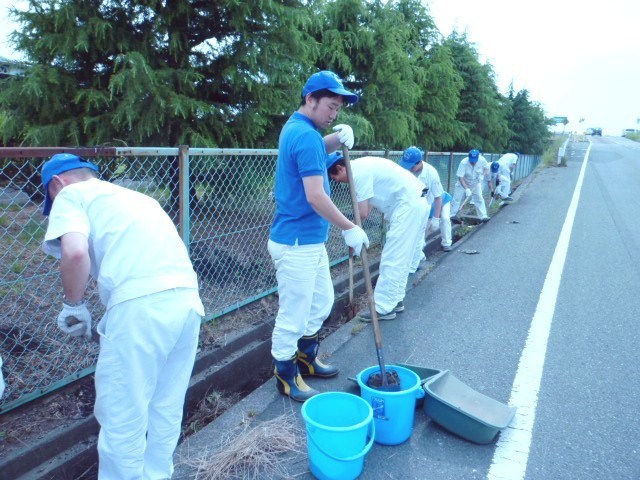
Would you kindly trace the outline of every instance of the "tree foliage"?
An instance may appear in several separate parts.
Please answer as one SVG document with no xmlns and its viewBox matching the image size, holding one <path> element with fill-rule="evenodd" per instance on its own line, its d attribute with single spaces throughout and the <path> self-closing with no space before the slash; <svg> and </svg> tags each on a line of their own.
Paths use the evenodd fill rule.
<svg viewBox="0 0 640 480">
<path fill-rule="evenodd" d="M 418 109 L 418 123 L 421 127 L 419 144 L 423 145 L 427 150 L 443 150 L 454 147 L 459 139 L 463 138 L 465 131 L 461 123 L 457 119 L 460 103 L 460 93 L 463 87 L 463 79 L 455 67 L 450 49 L 445 45 L 436 45 L 430 52 L 425 72 L 425 82 Z"/>
<path fill-rule="evenodd" d="M 188 143 L 206 146 L 256 144 L 271 126 L 271 117 L 288 110 L 290 99 L 309 70 L 300 68 L 314 52 L 315 45 L 304 32 L 310 22 L 304 11 L 302 2 L 265 0 L 259 2 L 171 0 L 167 1 L 151 0 L 30 0 L 28 11 L 13 13 L 24 28 L 14 35 L 18 49 L 24 52 L 33 65 L 24 78 L 12 78 L 0 92 L 0 108 L 10 112 L 15 121 L 11 129 L 3 131 L 3 140 L 38 145 L 99 144 L 118 140 L 133 144 L 173 145 Z"/>
<path fill-rule="evenodd" d="M 18 50 L 23 52 L 31 65 L 23 76 L 0 81 L 0 133 L 4 144 L 73 146 L 110 144 L 172 146 L 187 144 L 208 147 L 275 147 L 282 124 L 299 104 L 301 87 L 311 72 L 330 68 L 344 78 L 346 86 L 361 95 L 361 102 L 343 110 L 338 121 L 355 127 L 357 147 L 402 149 L 413 143 L 432 150 L 479 148 L 487 152 L 507 149 L 537 153 L 546 135 L 546 121 L 540 105 L 529 101 L 527 91 L 500 95 L 491 65 L 481 63 L 475 48 L 462 33 L 442 38 L 422 0 L 120 0 L 30 0 L 25 11 L 12 10 L 22 28 L 12 36 Z"/>
<path fill-rule="evenodd" d="M 451 49 L 454 64 L 456 69 L 463 79 L 463 87 L 460 93 L 460 106 L 457 117 L 463 131 L 462 136 L 457 142 L 455 147 L 463 151 L 472 148 L 477 148 L 483 151 L 500 151 L 505 148 L 508 140 L 509 131 L 506 119 L 505 105 L 503 97 L 498 92 L 492 67 L 488 64 L 482 64 L 473 44 L 468 41 L 465 34 L 453 32 L 443 43 Z"/>
<path fill-rule="evenodd" d="M 509 123 L 512 134 L 508 146 L 508 150 L 514 152 L 525 152 L 533 154 L 542 154 L 550 138 L 550 133 L 547 127 L 551 122 L 545 119 L 544 112 L 542 108 L 539 104 L 530 102 L 528 98 L 528 90 L 522 90 L 514 94 L 512 87 L 507 97 L 511 106 L 509 118 Z"/>
</svg>

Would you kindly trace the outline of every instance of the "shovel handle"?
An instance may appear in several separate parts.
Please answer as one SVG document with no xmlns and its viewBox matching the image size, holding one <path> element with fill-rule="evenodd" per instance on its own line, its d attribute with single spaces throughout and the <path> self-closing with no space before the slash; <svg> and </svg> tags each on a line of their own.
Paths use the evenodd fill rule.
<svg viewBox="0 0 640 480">
<path fill-rule="evenodd" d="M 349 275 L 349 281 L 348 300 L 350 305 L 353 306 L 354 300 L 354 262 L 353 255 L 354 257 L 354 252 L 353 248 L 349 247 L 348 267 Z"/>
<path fill-rule="evenodd" d="M 370 312 L 371 314 L 373 328 L 378 360 L 381 372 L 383 385 L 387 384 L 381 333 L 380 331 L 377 313 L 375 307 L 374 291 L 373 291 L 369 266 L 367 250 L 363 244 L 361 252 L 361 255 Z M 362 224 L 359 210 L 349 155 L 349 149 L 344 145 L 342 148 L 349 188 L 354 214 L 354 219 L 357 226 L 362 227 Z"/>
</svg>

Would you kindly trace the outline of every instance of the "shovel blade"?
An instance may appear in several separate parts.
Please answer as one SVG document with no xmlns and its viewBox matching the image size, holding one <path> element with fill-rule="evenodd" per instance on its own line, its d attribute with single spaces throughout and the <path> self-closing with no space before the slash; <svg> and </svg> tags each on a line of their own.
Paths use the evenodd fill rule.
<svg viewBox="0 0 640 480">
<path fill-rule="evenodd" d="M 400 379 L 397 371 L 393 370 L 386 370 L 386 382 L 383 382 L 383 377 L 381 373 L 375 373 L 370 375 L 367 381 L 367 386 L 373 389 L 384 391 L 400 391 L 401 389 Z"/>
</svg>

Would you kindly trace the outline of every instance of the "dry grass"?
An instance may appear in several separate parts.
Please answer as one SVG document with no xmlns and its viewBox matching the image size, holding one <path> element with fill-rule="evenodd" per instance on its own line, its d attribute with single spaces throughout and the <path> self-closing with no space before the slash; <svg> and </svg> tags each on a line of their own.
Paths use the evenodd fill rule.
<svg viewBox="0 0 640 480">
<path fill-rule="evenodd" d="M 297 423 L 294 414 L 286 414 L 258 424 L 252 427 L 248 426 L 240 431 L 233 432 L 221 442 L 220 448 L 214 453 L 207 452 L 199 457 L 187 460 L 187 464 L 197 470 L 195 480 L 217 480 L 237 478 L 246 479 L 271 478 L 291 478 L 285 464 L 292 453 L 301 453 L 301 437 L 303 433 Z"/>
</svg>

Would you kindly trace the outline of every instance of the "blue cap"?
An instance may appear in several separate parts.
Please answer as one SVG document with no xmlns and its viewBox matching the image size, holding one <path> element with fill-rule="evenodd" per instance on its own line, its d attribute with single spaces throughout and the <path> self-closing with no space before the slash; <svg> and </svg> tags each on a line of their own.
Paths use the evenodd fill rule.
<svg viewBox="0 0 640 480">
<path fill-rule="evenodd" d="M 326 161 L 326 166 L 327 170 L 331 168 L 336 162 L 343 158 L 343 154 L 339 150 L 328 155 Z"/>
<path fill-rule="evenodd" d="M 49 215 L 52 205 L 52 201 L 49 195 L 48 187 L 54 175 L 58 175 L 71 170 L 82 168 L 89 168 L 97 172 L 99 171 L 98 166 L 87 161 L 76 155 L 68 153 L 61 153 L 53 156 L 42 167 L 41 177 L 45 192 L 45 201 L 43 211 L 43 215 Z"/>
<path fill-rule="evenodd" d="M 345 89 L 342 81 L 334 72 L 328 71 L 321 71 L 312 75 L 307 81 L 302 90 L 302 97 L 306 97 L 307 94 L 326 89 L 336 94 L 344 97 L 345 103 L 355 104 L 359 99 L 359 96 Z"/>
<path fill-rule="evenodd" d="M 500 164 L 496 161 L 495 161 L 493 162 L 492 162 L 490 167 L 491 171 L 491 172 L 495 173 L 498 172 L 499 168 L 500 168 Z"/>
<path fill-rule="evenodd" d="M 408 170 L 409 170 L 415 165 L 423 159 L 423 151 L 418 148 L 419 147 L 411 146 L 405 150 L 401 159 L 399 165 Z"/>
<path fill-rule="evenodd" d="M 479 157 L 480 153 L 478 149 L 473 149 L 469 151 L 468 157 L 470 162 L 473 163 L 477 162 L 477 161 Z"/>
</svg>

